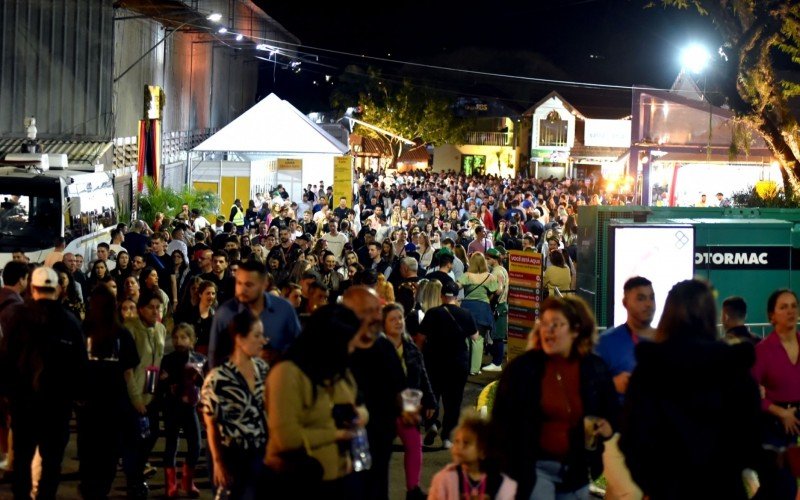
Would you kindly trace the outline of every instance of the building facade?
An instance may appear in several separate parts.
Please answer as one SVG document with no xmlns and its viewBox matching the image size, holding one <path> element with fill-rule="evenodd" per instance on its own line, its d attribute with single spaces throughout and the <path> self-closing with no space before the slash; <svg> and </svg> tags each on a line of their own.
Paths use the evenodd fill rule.
<svg viewBox="0 0 800 500">
<path fill-rule="evenodd" d="M 48 143 L 45 152 L 81 151 L 85 157 L 108 168 L 131 166 L 137 164 L 139 120 L 144 119 L 146 103 L 145 86 L 155 86 L 162 90 L 160 157 L 162 184 L 178 188 L 185 184 L 190 149 L 252 106 L 257 100 L 259 65 L 270 63 L 257 58 L 266 40 L 273 45 L 299 43 L 296 38 L 249 0 L 168 0 L 157 2 L 138 0 L 32 0 L 0 3 L 0 50 L 4 55 L 0 67 L 0 153 L 18 152 L 18 141 L 25 136 L 24 117 L 36 117 L 39 138 Z M 218 22 L 206 19 L 212 13 L 221 14 Z M 71 153 L 70 161 L 80 160 L 76 153 Z"/>
</svg>

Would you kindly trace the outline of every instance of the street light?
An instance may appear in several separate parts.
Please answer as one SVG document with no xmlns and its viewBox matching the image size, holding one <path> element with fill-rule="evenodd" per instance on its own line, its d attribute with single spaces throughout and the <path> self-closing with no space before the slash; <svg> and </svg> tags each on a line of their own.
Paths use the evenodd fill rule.
<svg viewBox="0 0 800 500">
<path fill-rule="evenodd" d="M 712 60 L 710 52 L 702 45 L 695 43 L 686 47 L 681 53 L 681 61 L 683 69 L 696 74 L 703 72 L 704 74 L 702 97 L 708 104 L 709 115 L 708 124 L 707 155 L 707 161 L 710 161 L 711 155 L 712 130 L 713 126 L 712 116 L 713 116 L 711 103 L 707 96 L 707 72 L 704 71 Z"/>
<path fill-rule="evenodd" d="M 218 13 L 211 13 L 205 18 L 208 20 L 212 22 L 219 22 L 222 18 L 222 14 Z"/>
<path fill-rule="evenodd" d="M 681 53 L 681 63 L 683 68 L 687 69 L 691 72 L 696 74 L 703 71 L 711 60 L 711 56 L 706 48 L 699 44 L 693 44 L 686 47 Z"/>
</svg>

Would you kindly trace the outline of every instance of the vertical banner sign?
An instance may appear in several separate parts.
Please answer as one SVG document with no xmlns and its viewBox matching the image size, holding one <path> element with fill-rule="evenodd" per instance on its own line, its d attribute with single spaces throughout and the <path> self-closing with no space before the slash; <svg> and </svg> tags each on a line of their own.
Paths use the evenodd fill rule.
<svg viewBox="0 0 800 500">
<path fill-rule="evenodd" d="M 139 121 L 138 136 L 138 157 L 137 161 L 138 177 L 138 191 L 141 192 L 143 187 L 143 176 L 152 177 L 156 186 L 160 186 L 159 174 L 161 163 L 161 121 L 165 98 L 163 90 L 160 86 L 144 85 L 144 106 L 143 119 Z"/>
<path fill-rule="evenodd" d="M 525 352 L 529 333 L 538 317 L 541 300 L 542 278 L 542 254 L 512 250 L 509 254 L 508 335 L 508 353 L 509 361 L 515 357 Z"/>
<path fill-rule="evenodd" d="M 333 194 L 334 198 L 333 202 L 333 206 L 337 206 L 341 197 L 347 198 L 347 207 L 353 207 L 353 187 L 352 164 L 353 160 L 351 156 L 338 156 L 334 158 Z"/>
</svg>

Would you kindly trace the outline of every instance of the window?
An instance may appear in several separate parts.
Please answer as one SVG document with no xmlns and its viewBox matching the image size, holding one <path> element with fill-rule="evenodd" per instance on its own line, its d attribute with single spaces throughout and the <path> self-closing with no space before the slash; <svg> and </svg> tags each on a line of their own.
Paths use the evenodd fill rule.
<svg viewBox="0 0 800 500">
<path fill-rule="evenodd" d="M 461 164 L 461 169 L 462 173 L 468 176 L 471 175 L 481 175 L 485 172 L 486 160 L 486 155 L 462 155 Z"/>
<path fill-rule="evenodd" d="M 539 146 L 549 146 L 554 147 L 567 145 L 567 137 L 568 123 L 566 120 L 562 120 L 559 114 L 556 110 L 552 110 L 545 119 L 540 120 L 539 127 Z"/>
</svg>

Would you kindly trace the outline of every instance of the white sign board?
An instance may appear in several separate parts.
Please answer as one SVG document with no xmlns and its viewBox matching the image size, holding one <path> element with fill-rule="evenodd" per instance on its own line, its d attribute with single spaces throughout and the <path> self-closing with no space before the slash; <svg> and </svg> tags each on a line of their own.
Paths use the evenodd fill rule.
<svg viewBox="0 0 800 500">
<path fill-rule="evenodd" d="M 670 225 L 668 226 L 642 226 L 610 227 L 614 230 L 613 290 L 613 323 L 607 326 L 619 325 L 626 321 L 627 313 L 622 304 L 624 282 L 633 276 L 641 276 L 652 281 L 656 302 L 656 312 L 651 326 L 656 327 L 660 318 L 668 292 L 678 282 L 694 277 L 694 231 L 691 225 Z"/>
<path fill-rule="evenodd" d="M 630 147 L 631 143 L 631 120 L 587 119 L 585 122 L 585 131 L 584 142 L 585 146 L 606 147 Z"/>
</svg>

